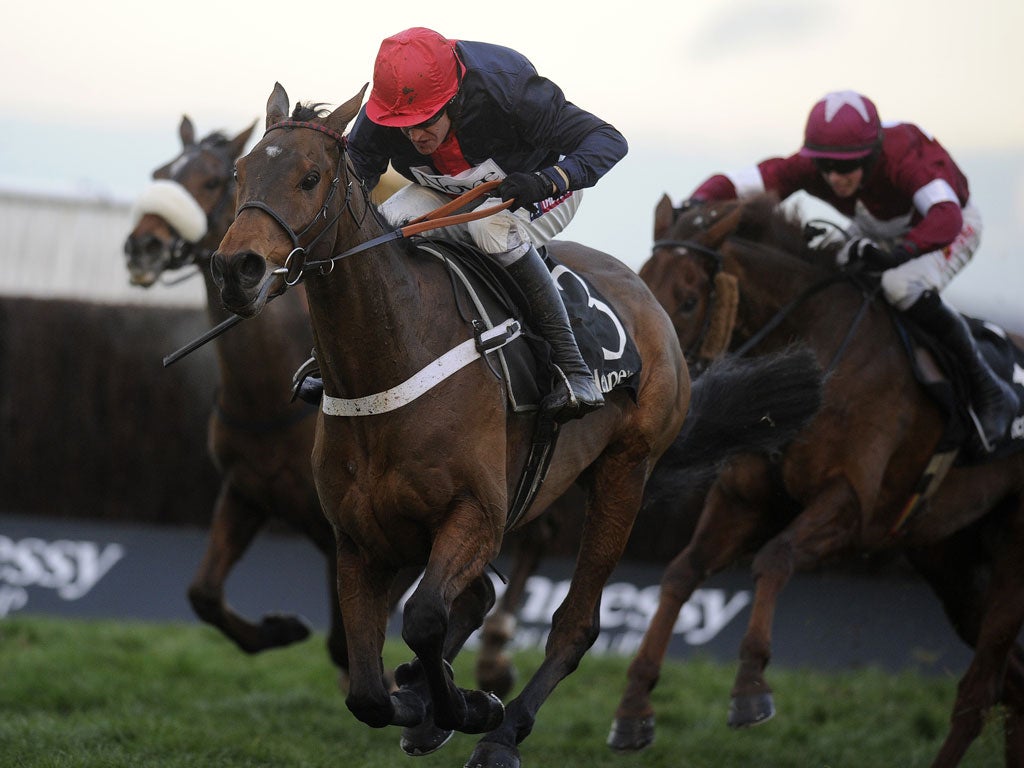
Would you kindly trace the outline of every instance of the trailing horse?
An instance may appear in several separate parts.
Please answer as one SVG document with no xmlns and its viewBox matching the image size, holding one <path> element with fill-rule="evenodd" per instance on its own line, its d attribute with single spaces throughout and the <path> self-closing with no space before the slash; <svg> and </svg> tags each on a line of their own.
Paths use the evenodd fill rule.
<svg viewBox="0 0 1024 768">
<path fill-rule="evenodd" d="M 772 691 L 765 680 L 775 602 L 793 573 L 851 553 L 904 551 L 935 589 L 960 636 L 976 650 L 959 687 L 948 734 L 933 766 L 955 766 L 981 729 L 986 709 L 999 702 L 1006 707 L 1006 764 L 1024 766 L 1024 657 L 1016 641 L 1024 616 L 1024 456 L 1013 442 L 995 456 L 982 458 L 971 452 L 970 421 L 951 406 L 949 414 L 917 380 L 901 327 L 875 289 L 877 278 L 843 275 L 834 270 L 834 249 L 809 249 L 801 223 L 779 212 L 770 198 L 698 208 L 677 216 L 666 196 L 656 210 L 654 253 L 640 272 L 672 318 L 680 343 L 695 358 L 712 359 L 726 349 L 765 354 L 799 340 L 809 344 L 828 373 L 824 407 L 777 461 L 750 455 L 731 461 L 712 486 L 692 541 L 670 564 L 663 577 L 660 605 L 631 667 L 608 742 L 614 750 L 640 750 L 654 739 L 654 718 L 650 698 L 677 613 L 696 587 L 708 576 L 752 555 L 755 595 L 733 691 L 728 723 L 734 727 L 752 726 L 774 716 Z M 991 328 L 989 339 L 1020 359 L 1020 350 Z M 661 480 L 661 495 L 671 495 L 671 474 Z M 915 348 L 913 360 L 932 359 Z M 1003 362 L 1004 376 L 1019 363 Z"/>
<path fill-rule="evenodd" d="M 315 489 L 309 458 L 313 446 L 315 409 L 301 402 L 289 403 L 292 372 L 308 354 L 313 342 L 302 289 L 276 300 L 264 316 L 216 339 L 215 346 L 220 382 L 208 426 L 208 448 L 222 480 L 202 561 L 188 588 L 188 599 L 198 617 L 216 627 L 248 654 L 304 640 L 311 631 L 300 617 L 274 614 L 253 622 L 238 614 L 225 600 L 224 585 L 231 571 L 266 524 L 273 519 L 306 536 L 326 558 L 331 617 L 327 643 L 331 659 L 343 671 L 349 662 L 338 607 L 334 533 L 323 515 Z M 136 205 L 137 222 L 124 243 L 131 283 L 148 288 L 167 275 L 187 268 L 198 270 L 205 282 L 209 320 L 216 325 L 230 316 L 223 308 L 208 268 L 211 256 L 233 220 L 236 189 L 232 170 L 256 124 L 231 137 L 215 132 L 198 141 L 191 121 L 186 115 L 180 123 L 181 154 L 153 172 L 154 183 L 144 191 Z"/>
<path fill-rule="evenodd" d="M 344 130 L 360 107 L 362 91 L 325 117 L 299 104 L 289 120 L 289 97 L 278 83 L 267 102 L 266 134 L 248 155 L 237 162 L 239 212 L 213 259 L 212 269 L 227 308 L 245 318 L 261 313 L 268 293 L 304 278 L 325 392 L 313 455 L 314 474 L 323 508 L 336 533 L 340 595 L 349 649 L 351 684 L 346 703 L 357 718 L 374 727 L 402 725 L 404 751 L 421 755 L 442 745 L 452 730 L 483 734 L 467 766 L 519 766 L 518 743 L 528 735 L 541 706 L 560 680 L 572 672 L 598 634 L 597 611 L 601 590 L 624 549 L 653 464 L 679 434 L 690 398 L 689 380 L 682 354 L 666 315 L 637 275 L 611 256 L 573 243 L 551 243 L 548 251 L 576 281 L 614 306 L 616 333 L 635 344 L 641 366 L 623 387 L 608 388 L 604 408 L 560 427 L 544 482 L 516 521 L 510 521 L 510 505 L 534 440 L 535 412 L 515 410 L 495 351 L 524 344 L 519 319 L 484 321 L 452 252 L 435 246 L 419 250 L 406 229 L 385 228 L 346 156 Z M 554 617 L 543 663 L 506 710 L 495 696 L 457 687 L 449 663 L 495 601 L 486 567 L 498 552 L 506 529 L 530 522 L 577 480 L 586 488 L 587 510 L 576 566 L 567 596 Z M 402 636 L 416 657 L 395 671 L 399 691 L 388 693 L 380 675 L 389 590 L 400 568 L 424 567 L 424 575 L 404 608 Z M 739 381 L 751 390 L 751 376 Z"/>
</svg>

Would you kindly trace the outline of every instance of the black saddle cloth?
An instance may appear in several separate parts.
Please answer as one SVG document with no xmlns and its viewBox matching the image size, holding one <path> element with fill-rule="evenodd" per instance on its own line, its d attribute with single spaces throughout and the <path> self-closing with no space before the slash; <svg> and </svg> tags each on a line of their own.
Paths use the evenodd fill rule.
<svg viewBox="0 0 1024 768">
<path fill-rule="evenodd" d="M 968 379 L 957 358 L 943 345 L 942 341 L 930 335 L 901 315 L 894 313 L 894 318 L 909 353 L 915 375 L 947 415 L 946 429 L 937 452 L 961 447 L 957 465 L 978 464 L 1007 456 L 1024 449 L 1024 411 L 1020 409 L 1009 431 L 989 454 L 983 450 L 967 409 L 970 402 L 970 388 Z M 1003 329 L 993 323 L 964 315 L 976 344 L 994 372 L 1015 390 L 1024 409 L 1024 350 L 1014 344 Z M 927 350 L 944 376 L 937 379 L 926 371 L 918 353 L 920 349 Z"/>
<path fill-rule="evenodd" d="M 499 265 L 476 248 L 460 242 L 438 238 L 413 238 L 412 242 L 422 255 L 449 261 L 454 282 L 464 275 L 469 284 L 464 286 L 480 306 L 465 301 L 465 295 L 460 296 L 460 311 L 466 319 L 480 319 L 489 327 L 511 317 L 518 319 L 525 330 L 523 344 L 516 340 L 494 353 L 507 383 L 510 403 L 516 412 L 538 410 L 543 397 L 550 391 L 551 374 L 549 346 L 539 335 L 531 331 L 523 309 L 526 305 L 518 286 Z M 542 254 L 558 285 L 578 345 L 585 361 L 591 369 L 602 392 L 624 389 L 636 400 L 642 362 L 634 341 L 620 320 L 613 305 L 581 275 L 565 267 L 542 249 Z"/>
</svg>

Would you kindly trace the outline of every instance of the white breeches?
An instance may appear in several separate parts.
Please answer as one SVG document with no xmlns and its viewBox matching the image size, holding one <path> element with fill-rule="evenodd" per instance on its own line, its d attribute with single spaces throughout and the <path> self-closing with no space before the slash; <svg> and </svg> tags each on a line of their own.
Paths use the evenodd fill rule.
<svg viewBox="0 0 1024 768">
<path fill-rule="evenodd" d="M 970 261 L 980 242 L 982 227 L 981 216 L 975 207 L 970 204 L 963 209 L 963 228 L 954 241 L 946 248 L 925 253 L 883 273 L 881 280 L 882 290 L 888 302 L 901 310 L 907 309 L 918 300 L 922 294 L 929 290 L 939 292 L 946 287 L 957 273 Z"/>
<path fill-rule="evenodd" d="M 575 191 L 554 201 L 549 200 L 540 204 L 542 211 L 539 215 L 522 208 L 514 212 L 506 210 L 467 223 L 427 231 L 425 235 L 433 234 L 471 243 L 493 257 L 505 268 L 525 253 L 530 245 L 542 246 L 563 231 L 575 215 L 582 197 L 582 191 Z M 380 212 L 391 225 L 400 226 L 449 202 L 450 198 L 436 191 L 417 184 L 410 184 L 397 192 L 380 205 Z M 484 199 L 477 209 L 497 206 L 502 202 L 498 197 Z"/>
</svg>

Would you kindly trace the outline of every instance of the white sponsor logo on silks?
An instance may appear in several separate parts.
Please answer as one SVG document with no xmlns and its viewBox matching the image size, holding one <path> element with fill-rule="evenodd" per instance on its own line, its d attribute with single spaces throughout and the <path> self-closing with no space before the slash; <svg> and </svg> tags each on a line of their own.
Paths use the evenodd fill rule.
<svg viewBox="0 0 1024 768">
<path fill-rule="evenodd" d="M 618 384 L 634 375 L 635 371 L 627 370 L 622 370 L 618 371 L 613 371 L 600 375 L 594 370 L 593 375 L 596 384 L 603 393 L 611 392 Z"/>
<path fill-rule="evenodd" d="M 431 173 L 431 169 L 426 166 L 415 167 L 410 169 L 418 184 L 435 190 L 447 195 L 458 196 L 486 182 L 504 179 L 506 175 L 493 159 L 489 159 L 480 164 L 456 175 L 443 175 Z"/>
<path fill-rule="evenodd" d="M 63 540 L 47 541 L 37 538 L 26 538 L 16 541 L 0 534 L 0 616 L 23 607 L 28 600 L 24 589 L 32 586 L 55 590 L 58 596 L 68 601 L 82 599 L 125 553 L 121 544 L 111 543 L 101 548 L 96 542 Z"/>
</svg>

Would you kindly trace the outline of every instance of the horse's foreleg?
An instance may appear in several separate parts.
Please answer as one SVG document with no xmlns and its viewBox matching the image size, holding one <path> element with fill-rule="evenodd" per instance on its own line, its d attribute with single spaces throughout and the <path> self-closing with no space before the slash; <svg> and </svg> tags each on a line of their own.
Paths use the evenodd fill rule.
<svg viewBox="0 0 1024 768">
<path fill-rule="evenodd" d="M 638 751 L 650 745 L 655 737 L 654 711 L 649 697 L 656 685 L 680 610 L 699 585 L 710 576 L 725 568 L 750 549 L 763 532 L 759 529 L 760 511 L 757 505 L 740 499 L 716 486 L 710 492 L 691 542 L 670 563 L 662 577 L 657 610 L 646 631 L 641 644 L 627 672 L 627 684 L 621 697 L 607 741 L 608 746 L 615 751 Z M 743 473 L 748 479 L 757 473 L 767 481 L 767 466 L 764 462 L 748 463 Z M 737 471 L 734 467 L 726 473 Z"/>
<path fill-rule="evenodd" d="M 1012 714 L 1007 717 L 1005 744 L 1008 765 L 1021 762 L 1020 745 L 1022 736 L 1014 731 L 1020 716 L 1020 657 L 1016 639 L 1024 621 L 1024 563 L 1019 555 L 1024 547 L 1024 505 L 1000 530 L 1000 537 L 992 558 L 991 578 L 982 603 L 981 619 L 974 655 L 967 671 L 959 683 L 951 717 L 950 730 L 933 763 L 933 768 L 949 768 L 957 765 L 983 728 L 985 714 L 991 706 L 1001 700 L 1005 701 L 1010 712 L 1016 706 L 1016 723 Z"/>
<path fill-rule="evenodd" d="M 513 565 L 506 589 L 492 611 L 484 619 L 481 634 L 481 643 L 476 662 L 476 677 L 479 688 L 492 692 L 503 699 L 510 693 L 515 683 L 517 675 L 513 661 L 506 649 L 514 637 L 517 623 L 516 615 L 525 593 L 527 581 L 535 572 L 554 534 L 553 524 L 548 515 L 543 515 L 516 533 Z"/>
<path fill-rule="evenodd" d="M 418 658 L 409 663 L 401 665 L 396 674 L 403 688 L 415 692 L 427 706 L 427 717 L 419 726 L 404 728 L 399 745 L 408 755 L 419 756 L 431 753 L 445 744 L 454 732 L 452 728 L 438 726 L 434 720 L 432 708 L 432 697 L 423 667 Z M 482 574 L 452 603 L 442 657 L 449 666 L 472 633 L 479 627 L 484 616 L 494 603 L 495 594 L 492 582 L 486 574 Z M 459 690 L 459 695 L 464 697 L 469 693 L 471 699 L 477 695 Z"/>
<path fill-rule="evenodd" d="M 338 669 L 338 687 L 343 694 L 347 694 L 349 688 L 348 661 L 348 644 L 344 629 L 338 590 L 337 561 L 336 557 L 328 556 L 328 564 L 327 571 L 330 620 L 326 642 L 328 653 L 332 661 Z"/>
<path fill-rule="evenodd" d="M 258 506 L 248 502 L 228 483 L 223 483 L 212 518 L 206 549 L 200 565 L 188 589 L 188 598 L 195 613 L 202 620 L 216 627 L 246 653 L 253 653 L 303 640 L 310 635 L 310 628 L 295 616 L 266 615 L 259 624 L 255 624 L 238 615 L 226 602 L 224 596 L 224 585 L 229 573 L 248 548 L 266 520 L 266 515 Z"/>
<path fill-rule="evenodd" d="M 640 504 L 645 477 L 645 467 L 621 453 L 603 456 L 594 467 L 594 485 L 589 494 L 587 515 L 583 528 L 579 552 L 568 592 L 553 617 L 543 662 L 517 697 L 510 702 L 502 726 L 482 737 L 465 768 L 516 768 L 519 764 L 518 744 L 532 731 L 537 713 L 559 682 L 576 669 L 582 658 L 598 636 L 600 601 L 602 591 L 625 548 Z"/>
<path fill-rule="evenodd" d="M 1005 707 L 1004 738 L 1004 747 L 1006 768 L 1024 768 L 1024 649 L 1017 643 L 1010 654 L 1004 678 L 1002 701 Z"/>
<path fill-rule="evenodd" d="M 475 499 L 464 497 L 455 501 L 444 523 L 435 535 L 429 560 L 422 579 L 405 606 L 402 634 L 405 641 L 415 654 L 428 690 L 433 720 L 438 727 L 472 733 L 479 733 L 494 727 L 504 714 L 500 699 L 484 692 L 463 690 L 456 686 L 446 653 L 453 656 L 493 603 L 494 593 L 489 581 L 484 586 L 484 567 L 495 551 L 497 533 L 488 522 L 490 518 Z M 458 614 L 452 622 L 453 607 L 458 600 Z"/>
<path fill-rule="evenodd" d="M 795 571 L 818 563 L 822 558 L 851 544 L 856 536 L 859 517 L 854 512 L 857 506 L 855 494 L 844 478 L 839 478 L 823 492 L 780 534 L 768 542 L 755 557 L 752 568 L 756 584 L 750 619 L 740 650 L 740 664 L 732 691 L 728 722 L 732 728 L 742 728 L 765 722 L 774 716 L 775 710 L 772 692 L 764 677 L 764 671 L 770 659 L 772 625 L 777 599 Z"/>
<path fill-rule="evenodd" d="M 908 550 L 908 559 L 927 581 L 942 603 L 948 617 L 959 637 L 972 648 L 977 648 L 988 605 L 985 594 L 993 572 L 991 566 L 998 552 L 990 548 L 990 542 L 1005 542 L 1004 530 L 1008 530 L 1007 517 L 996 511 L 974 525 L 933 544 Z M 1018 643 L 1010 649 L 1004 672 L 1000 700 L 1005 707 L 1004 738 L 1006 768 L 1024 768 L 1024 651 Z M 1013 504 L 1004 508 L 1012 516 Z"/>
<path fill-rule="evenodd" d="M 348 643 L 349 690 L 346 699 L 347 706 L 359 720 L 373 727 L 392 725 L 415 725 L 422 722 L 425 712 L 422 702 L 401 692 L 390 694 L 385 685 L 382 655 L 389 612 L 389 590 L 395 578 L 395 570 L 373 565 L 374 561 L 360 553 L 350 538 L 339 532 L 337 543 L 338 592 L 345 633 Z"/>
</svg>

